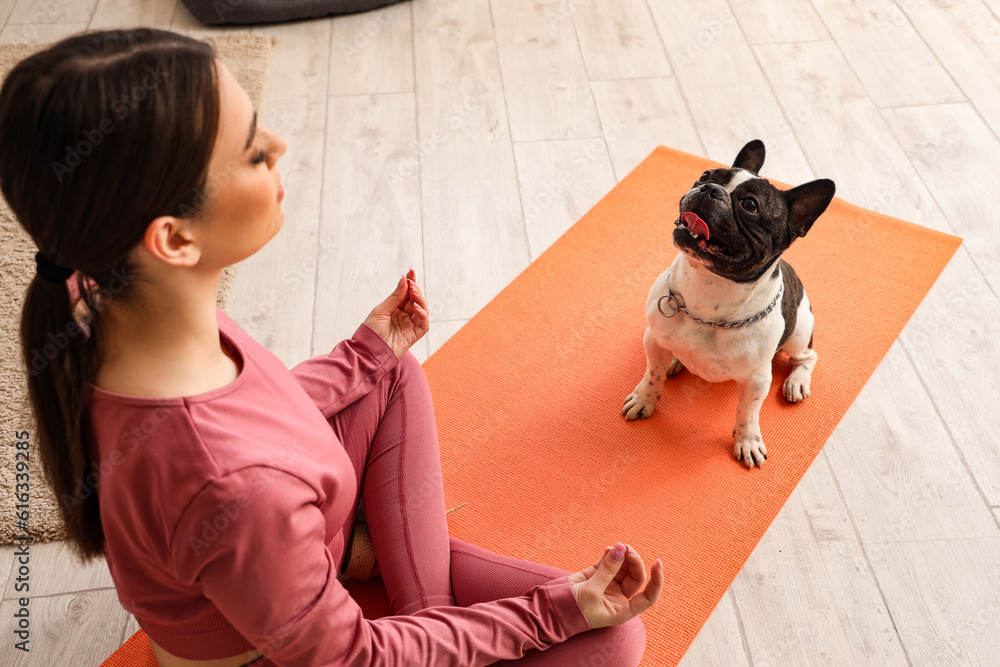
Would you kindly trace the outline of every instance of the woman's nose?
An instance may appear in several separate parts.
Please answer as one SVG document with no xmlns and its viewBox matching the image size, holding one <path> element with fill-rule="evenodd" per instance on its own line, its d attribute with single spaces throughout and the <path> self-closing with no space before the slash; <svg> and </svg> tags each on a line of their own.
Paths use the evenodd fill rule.
<svg viewBox="0 0 1000 667">
<path fill-rule="evenodd" d="M 275 149 L 274 151 L 276 160 L 285 153 L 287 148 L 287 144 L 283 137 L 280 134 L 276 133 L 274 134 L 275 140 Z"/>
</svg>

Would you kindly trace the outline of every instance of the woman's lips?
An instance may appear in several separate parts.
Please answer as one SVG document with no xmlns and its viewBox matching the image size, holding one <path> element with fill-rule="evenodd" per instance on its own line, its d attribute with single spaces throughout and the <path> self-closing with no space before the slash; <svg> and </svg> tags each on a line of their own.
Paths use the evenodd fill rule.
<svg viewBox="0 0 1000 667">
<path fill-rule="evenodd" d="M 284 190 L 283 185 L 279 185 L 279 190 L 277 196 L 277 201 L 280 202 L 283 198 L 284 194 Z"/>
</svg>

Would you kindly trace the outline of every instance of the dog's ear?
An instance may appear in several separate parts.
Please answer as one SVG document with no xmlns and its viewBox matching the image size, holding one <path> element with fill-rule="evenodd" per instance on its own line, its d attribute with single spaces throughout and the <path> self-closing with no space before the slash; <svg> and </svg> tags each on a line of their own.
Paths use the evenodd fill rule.
<svg viewBox="0 0 1000 667">
<path fill-rule="evenodd" d="M 758 138 L 747 143 L 741 150 L 737 156 L 733 164 L 733 168 L 740 168 L 748 170 L 756 174 L 763 165 L 765 157 L 765 150 L 763 142 Z"/>
<path fill-rule="evenodd" d="M 835 192 L 835 183 L 829 179 L 819 179 L 802 185 L 784 192 L 789 211 L 789 221 L 792 233 L 798 237 L 804 236 L 818 217 L 824 212 L 832 200 Z"/>
</svg>

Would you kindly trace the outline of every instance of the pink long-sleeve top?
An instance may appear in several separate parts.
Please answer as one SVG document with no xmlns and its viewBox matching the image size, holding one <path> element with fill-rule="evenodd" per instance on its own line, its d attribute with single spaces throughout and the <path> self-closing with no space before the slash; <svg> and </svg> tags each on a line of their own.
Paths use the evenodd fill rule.
<svg viewBox="0 0 1000 667">
<path fill-rule="evenodd" d="M 235 655 L 256 647 L 276 665 L 291 667 L 358 665 L 481 665 L 519 657 L 530 648 L 544 649 L 590 628 L 565 576 L 539 585 L 522 596 L 461 607 L 436 606 L 407 615 L 368 620 L 335 576 L 345 551 L 344 524 L 357 489 L 351 461 L 326 419 L 370 391 L 399 360 L 385 341 L 364 323 L 330 352 L 302 362 L 290 370 L 217 307 L 220 340 L 239 358 L 240 373 L 232 383 L 197 395 L 162 399 L 125 395 L 88 384 L 87 397 L 101 519 L 106 538 L 106 559 L 120 601 L 152 640 L 171 653 L 188 659 L 211 659 Z"/>
</svg>

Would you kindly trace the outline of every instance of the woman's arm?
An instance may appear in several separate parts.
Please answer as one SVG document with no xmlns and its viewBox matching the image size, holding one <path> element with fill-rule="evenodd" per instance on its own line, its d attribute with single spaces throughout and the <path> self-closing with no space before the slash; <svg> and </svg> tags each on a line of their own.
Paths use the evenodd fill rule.
<svg viewBox="0 0 1000 667">
<path fill-rule="evenodd" d="M 364 322 L 358 328 L 352 337 L 337 344 L 331 352 L 308 359 L 289 370 L 323 414 L 324 418 L 328 418 L 370 392 L 388 371 L 398 363 L 399 358 L 390 346 Z"/>
</svg>

